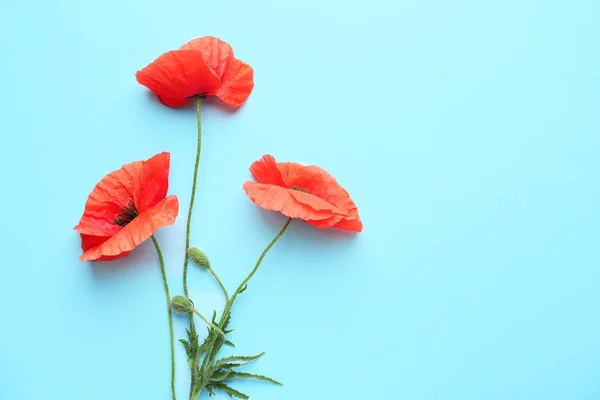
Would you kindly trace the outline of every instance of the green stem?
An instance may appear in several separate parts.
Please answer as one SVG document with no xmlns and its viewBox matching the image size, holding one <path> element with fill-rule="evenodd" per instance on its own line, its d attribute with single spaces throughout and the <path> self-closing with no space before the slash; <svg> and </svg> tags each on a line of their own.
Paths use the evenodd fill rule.
<svg viewBox="0 0 600 400">
<path fill-rule="evenodd" d="M 225 296 L 226 300 L 226 305 L 229 301 L 229 296 L 227 291 L 220 279 L 216 273 L 212 268 L 213 267 L 208 267 L 209 271 L 213 276 L 218 283 L 222 290 Z"/>
<path fill-rule="evenodd" d="M 283 227 L 274 238 L 266 247 L 260 256 L 253 269 L 238 287 L 226 305 L 220 319 L 219 326 L 221 329 L 237 297 L 245 288 L 247 284 L 257 271 L 267 253 L 285 232 L 292 220 L 292 218 L 288 218 Z M 209 345 L 204 357 L 201 368 L 203 371 L 207 364 L 210 365 L 213 360 L 209 360 L 216 339 L 216 335 Z"/>
<path fill-rule="evenodd" d="M 197 178 L 201 152 L 201 132 L 202 134 L 201 125 L 201 102 L 200 97 L 196 97 L 195 102 L 196 106 L 197 122 L 198 129 L 197 140 L 197 148 L 193 176 L 192 188 L 188 212 L 186 228 L 186 246 L 185 250 L 186 252 L 184 262 L 183 276 L 184 294 L 189 297 L 187 282 L 188 259 L 187 250 L 190 245 L 190 229 L 196 189 Z"/>
<path fill-rule="evenodd" d="M 201 102 L 200 97 L 197 96 L 195 100 L 197 119 L 197 148 L 193 176 L 192 188 L 188 212 L 186 227 L 186 238 L 185 253 L 183 271 L 183 278 L 184 294 L 189 297 L 187 282 L 188 260 L 187 251 L 190 245 L 190 229 L 196 189 L 197 178 L 201 152 L 201 136 L 202 131 L 201 126 Z M 195 359 L 190 367 L 191 367 L 191 388 L 195 387 L 195 381 L 196 375 L 194 372 L 194 368 L 197 364 L 197 360 Z M 190 332 L 194 335 L 196 334 L 196 330 L 192 312 L 188 316 L 190 327 Z"/>
<path fill-rule="evenodd" d="M 257 271 L 267 253 L 279 239 L 287 229 L 293 218 L 288 218 L 283 227 L 270 243 L 269 243 L 260 256 L 253 269 L 240 285 L 238 287 L 232 296 L 230 301 L 227 305 L 225 311 L 228 312 L 230 311 L 236 299 L 240 292 L 244 290 L 246 285 L 249 281 L 254 275 Z"/>
<path fill-rule="evenodd" d="M 166 274 L 164 261 L 162 253 L 157 240 L 153 234 L 151 238 L 156 249 L 158 256 L 160 264 L 163 283 L 167 301 L 168 319 L 169 323 L 170 341 L 171 367 L 171 385 L 172 399 L 176 400 L 175 381 L 175 366 L 174 343 L 173 324 L 172 319 L 172 315 L 170 307 L 170 303 L 171 299 Z"/>
<path fill-rule="evenodd" d="M 203 316 L 199 311 L 194 308 L 192 311 L 194 313 L 201 319 L 210 327 L 214 329 L 221 335 L 224 337 L 225 335 L 221 329 L 213 324 L 213 323 Z"/>
</svg>

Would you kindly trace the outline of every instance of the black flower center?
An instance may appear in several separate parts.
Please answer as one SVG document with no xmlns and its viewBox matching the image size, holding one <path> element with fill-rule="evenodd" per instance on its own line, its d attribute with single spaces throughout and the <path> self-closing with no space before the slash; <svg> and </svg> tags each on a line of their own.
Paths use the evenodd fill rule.
<svg viewBox="0 0 600 400">
<path fill-rule="evenodd" d="M 133 202 L 134 201 L 130 201 L 127 206 L 125 206 L 121 209 L 121 213 L 113 220 L 114 223 L 122 227 L 123 227 L 130 223 L 133 219 L 139 215 L 138 211 Z"/>
<path fill-rule="evenodd" d="M 187 99 L 192 100 L 190 99 L 201 98 L 205 98 L 208 93 L 209 92 L 203 92 L 190 96 L 188 96 Z"/>
<path fill-rule="evenodd" d="M 292 186 L 291 189 L 293 190 L 300 191 L 305 193 L 309 193 L 307 189 L 301 188 L 296 186 Z"/>
</svg>

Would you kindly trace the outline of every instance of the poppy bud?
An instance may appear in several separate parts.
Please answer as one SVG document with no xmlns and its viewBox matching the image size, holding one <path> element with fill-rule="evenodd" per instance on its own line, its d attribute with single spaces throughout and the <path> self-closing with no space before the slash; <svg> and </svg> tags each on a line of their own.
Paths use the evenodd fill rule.
<svg viewBox="0 0 600 400">
<path fill-rule="evenodd" d="M 187 251 L 187 254 L 190 259 L 197 265 L 203 268 L 208 269 L 210 268 L 210 263 L 208 258 L 204 252 L 199 249 L 195 247 L 189 247 Z"/>
<path fill-rule="evenodd" d="M 183 314 L 188 313 L 193 311 L 193 304 L 191 300 L 187 297 L 178 295 L 174 297 L 171 301 L 171 308 L 175 313 L 179 314 Z"/>
</svg>

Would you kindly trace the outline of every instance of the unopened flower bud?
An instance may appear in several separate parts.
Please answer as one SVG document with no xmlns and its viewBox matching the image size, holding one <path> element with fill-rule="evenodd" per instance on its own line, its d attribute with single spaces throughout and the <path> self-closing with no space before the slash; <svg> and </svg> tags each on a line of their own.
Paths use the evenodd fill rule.
<svg viewBox="0 0 600 400">
<path fill-rule="evenodd" d="M 199 249 L 195 247 L 189 247 L 187 251 L 188 257 L 197 265 L 203 268 L 208 269 L 210 268 L 210 263 L 208 258 L 204 252 Z"/>
<path fill-rule="evenodd" d="M 191 300 L 187 297 L 178 295 L 173 297 L 171 301 L 171 308 L 175 313 L 179 314 L 183 314 L 187 313 L 192 312 L 193 308 L 193 304 Z"/>
</svg>

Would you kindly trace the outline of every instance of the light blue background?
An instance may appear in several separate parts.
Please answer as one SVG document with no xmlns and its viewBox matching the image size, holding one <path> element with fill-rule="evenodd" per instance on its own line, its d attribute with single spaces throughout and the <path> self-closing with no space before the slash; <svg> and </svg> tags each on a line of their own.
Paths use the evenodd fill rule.
<svg viewBox="0 0 600 400">
<path fill-rule="evenodd" d="M 162 106 L 135 81 L 134 73 L 162 53 L 198 36 L 215 35 L 232 44 L 237 56 L 255 67 L 255 89 L 245 106 L 234 114 L 208 103 L 203 114 L 204 139 L 192 243 L 205 249 L 228 288 L 236 287 L 285 218 L 257 209 L 241 190 L 250 163 L 269 152 L 279 159 L 322 165 L 346 187 L 358 205 L 366 229 L 357 236 L 318 230 L 296 221 L 268 257 L 234 311 L 233 336 L 239 354 L 268 353 L 248 370 L 268 374 L 286 383 L 283 388 L 251 382 L 236 386 L 256 399 L 569 400 L 600 399 L 600 216 L 600 52 L 600 3 L 595 0 L 522 0 L 218 1 L 108 0 L 97 2 L 66 0 L 4 0 L 0 6 L 1 61 L 0 65 L 2 153 L 0 164 L 2 224 L 1 242 L 0 400 L 52 399 L 169 399 L 168 336 L 164 297 L 154 248 L 147 242 L 123 261 L 94 265 L 78 262 L 80 240 L 73 228 L 80 217 L 87 195 L 101 177 L 124 164 L 165 150 L 172 153 L 170 192 L 179 196 L 184 207 L 189 197 L 196 126 L 193 108 L 174 110 Z M 173 293 L 180 293 L 185 218 L 183 210 L 175 226 L 159 231 Z M 203 270 L 191 269 L 192 298 L 204 313 L 223 306 L 219 290 Z M 182 348 L 178 345 L 178 398 L 186 399 L 188 377 Z M 182 338 L 186 320 L 176 317 L 176 336 Z"/>
</svg>

